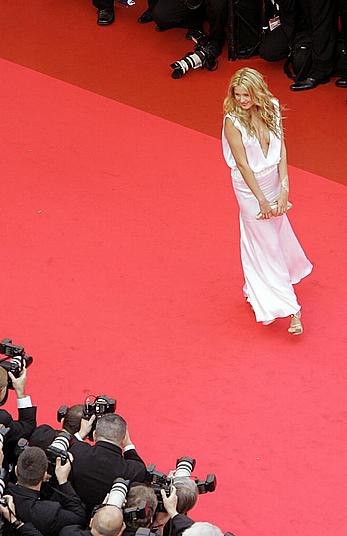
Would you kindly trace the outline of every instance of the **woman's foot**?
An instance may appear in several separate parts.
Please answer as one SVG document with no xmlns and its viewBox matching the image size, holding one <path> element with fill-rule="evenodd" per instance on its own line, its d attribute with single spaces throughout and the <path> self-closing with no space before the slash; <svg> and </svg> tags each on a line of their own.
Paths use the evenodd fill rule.
<svg viewBox="0 0 347 536">
<path fill-rule="evenodd" d="M 289 316 L 291 316 L 290 326 L 287 331 L 291 334 L 295 335 L 299 335 L 303 333 L 303 326 L 301 322 L 301 310 L 296 313 Z"/>
</svg>

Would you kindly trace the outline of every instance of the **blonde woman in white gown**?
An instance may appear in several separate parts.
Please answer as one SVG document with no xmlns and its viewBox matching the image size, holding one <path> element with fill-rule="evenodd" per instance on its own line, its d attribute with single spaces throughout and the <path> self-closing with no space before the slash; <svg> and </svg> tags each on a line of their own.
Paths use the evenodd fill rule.
<svg viewBox="0 0 347 536">
<path fill-rule="evenodd" d="M 232 78 L 224 104 L 225 117 L 222 138 L 224 157 L 231 170 L 233 186 L 240 208 L 241 257 L 245 280 L 243 289 L 244 295 L 253 308 L 257 321 L 267 325 L 281 317 L 290 317 L 289 334 L 300 335 L 303 331 L 301 316 L 301 309 L 292 286 L 312 271 L 312 265 L 306 257 L 292 229 L 287 217 L 289 185 L 286 155 L 279 102 L 270 92 L 261 74 L 254 69 L 245 68 L 236 72 Z"/>
</svg>

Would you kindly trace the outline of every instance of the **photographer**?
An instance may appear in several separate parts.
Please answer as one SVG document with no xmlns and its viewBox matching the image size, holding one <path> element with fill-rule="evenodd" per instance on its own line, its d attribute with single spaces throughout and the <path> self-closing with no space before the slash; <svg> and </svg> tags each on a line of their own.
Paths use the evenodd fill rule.
<svg viewBox="0 0 347 536">
<path fill-rule="evenodd" d="M 169 497 L 167 497 L 165 491 L 161 489 L 163 504 L 170 520 L 164 527 L 164 534 L 170 534 L 174 536 L 179 535 L 194 524 L 194 521 L 189 518 L 186 514 L 178 512 L 178 499 L 176 487 L 172 485 L 172 489 Z"/>
<path fill-rule="evenodd" d="M 77 404 L 67 409 L 64 417 L 62 420 L 62 430 L 69 433 L 78 441 L 83 441 L 89 433 L 92 427 L 95 418 L 94 414 L 89 420 L 83 418 L 83 411 L 84 407 L 82 404 Z M 53 428 L 50 425 L 44 424 L 37 427 L 32 434 L 29 442 L 30 446 L 36 446 L 46 450 L 47 448 L 57 436 L 61 432 Z"/>
<path fill-rule="evenodd" d="M 134 536 L 138 528 L 150 528 L 152 527 L 155 514 L 158 503 L 154 490 L 143 485 L 139 485 L 135 484 L 129 491 L 126 504 L 126 510 L 140 508 L 145 504 L 145 515 L 146 516 L 134 519 L 127 519 L 125 515 L 126 528 L 122 536 Z"/>
<path fill-rule="evenodd" d="M 84 530 L 77 526 L 67 526 L 60 531 L 59 536 L 121 536 L 125 527 L 123 520 L 122 510 L 115 506 L 106 504 L 99 507 L 90 521 L 90 529 Z"/>
<path fill-rule="evenodd" d="M 101 503 L 109 490 L 115 478 L 120 477 L 131 481 L 143 482 L 146 475 L 146 466 L 137 453 L 131 441 L 125 420 L 118 414 L 107 414 L 97 420 L 96 429 L 94 433 L 95 445 L 91 446 L 85 442 L 79 441 L 73 444 L 70 450 L 74 457 L 72 483 L 77 492 L 87 507 L 88 514 L 90 515 L 93 507 Z"/>
<path fill-rule="evenodd" d="M 55 495 L 57 500 L 53 501 L 40 500 L 40 490 L 47 473 L 48 461 L 45 453 L 39 447 L 27 447 L 19 456 L 16 468 L 17 484 L 8 483 L 7 492 L 13 496 L 16 510 L 20 520 L 24 522 L 30 522 L 45 536 L 56 536 L 64 526 L 74 524 L 84 524 L 86 520 L 85 509 L 80 499 L 67 480 L 71 470 L 71 464 L 69 460 L 63 466 L 59 457 L 56 461 L 55 473 L 58 483 L 58 488 Z M 5 524 L 5 534 L 12 534 L 6 531 L 9 527 Z"/>
<path fill-rule="evenodd" d="M 207 522 L 196 522 L 193 526 L 186 530 L 184 533 L 185 536 L 224 536 L 222 532 L 218 527 Z M 231 536 L 234 536 L 230 533 L 227 533 Z"/>
<path fill-rule="evenodd" d="M 259 56 L 267 61 L 275 61 L 285 59 L 288 55 L 293 44 L 295 36 L 300 33 L 308 32 L 308 24 L 305 18 L 305 14 L 298 0 L 269 0 L 270 7 L 273 4 L 272 10 L 269 9 L 268 17 L 269 19 L 269 30 L 265 36 L 263 41 L 259 48 Z"/>
<path fill-rule="evenodd" d="M 140 17 L 139 22 L 147 22 L 150 17 L 154 20 L 160 30 L 164 30 L 176 27 L 182 27 L 194 30 L 202 30 L 204 20 L 207 20 L 209 27 L 208 38 L 210 45 L 214 52 L 215 57 L 219 56 L 222 50 L 225 40 L 225 28 L 227 21 L 227 0 L 158 0 L 154 3 L 150 2 L 150 8 Z"/>
<path fill-rule="evenodd" d="M 16 393 L 17 398 L 18 416 L 18 420 L 14 421 L 11 415 L 5 409 L 0 409 L 0 423 L 10 429 L 6 436 L 4 449 L 5 459 L 5 466 L 8 467 L 9 463 L 13 462 L 13 453 L 15 445 L 21 437 L 28 438 L 36 426 L 36 407 L 32 406 L 31 397 L 25 394 L 26 380 L 26 367 L 24 367 L 17 379 L 11 372 L 7 372 L 4 368 L 0 366 L 0 405 L 6 400 L 8 392 L 8 387 L 9 379 L 11 380 L 13 388 Z"/>
<path fill-rule="evenodd" d="M 105 498 L 103 504 L 96 506 L 93 510 L 92 517 L 89 530 L 83 530 L 77 526 L 72 526 L 66 527 L 61 531 L 60 536 L 120 536 L 125 528 L 125 525 L 123 521 L 123 512 L 122 508 L 125 502 L 128 489 L 129 482 L 121 478 L 117 478 L 113 483 L 110 491 Z"/>
<path fill-rule="evenodd" d="M 173 515 L 182 515 L 183 517 L 178 517 L 176 521 L 177 522 L 184 520 L 184 528 L 188 522 L 187 514 L 196 504 L 198 497 L 198 489 L 196 483 L 188 477 L 179 477 L 174 479 L 172 491 L 170 495 L 172 503 L 175 508 L 170 510 Z M 166 512 L 157 512 L 156 521 L 158 525 L 163 527 L 163 532 L 164 536 L 171 534 L 173 531 L 173 526 L 170 514 L 166 509 L 164 500 L 163 502 Z M 169 509 L 172 507 L 170 501 L 168 504 Z M 191 524 L 189 519 L 189 526 Z M 173 492 L 173 496 L 171 496 Z"/>
</svg>

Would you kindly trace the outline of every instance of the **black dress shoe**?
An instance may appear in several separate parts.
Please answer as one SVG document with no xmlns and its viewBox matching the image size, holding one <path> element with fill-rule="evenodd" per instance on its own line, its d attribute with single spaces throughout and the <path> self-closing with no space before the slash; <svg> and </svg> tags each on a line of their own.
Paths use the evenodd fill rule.
<svg viewBox="0 0 347 536">
<path fill-rule="evenodd" d="M 147 10 L 137 19 L 140 24 L 145 24 L 153 21 L 153 17 L 151 11 Z"/>
<path fill-rule="evenodd" d="M 306 90 L 313 89 L 319 85 L 322 84 L 329 82 L 329 77 L 327 77 L 319 79 L 309 77 L 301 81 L 296 82 L 290 86 L 290 89 L 294 91 Z"/>
<path fill-rule="evenodd" d="M 341 77 L 341 78 L 336 80 L 335 83 L 336 86 L 338 87 L 347 88 L 347 77 Z"/>
<path fill-rule="evenodd" d="M 102 25 L 108 25 L 113 23 L 115 19 L 114 9 L 100 9 L 102 10 L 98 10 L 97 24 Z"/>
</svg>

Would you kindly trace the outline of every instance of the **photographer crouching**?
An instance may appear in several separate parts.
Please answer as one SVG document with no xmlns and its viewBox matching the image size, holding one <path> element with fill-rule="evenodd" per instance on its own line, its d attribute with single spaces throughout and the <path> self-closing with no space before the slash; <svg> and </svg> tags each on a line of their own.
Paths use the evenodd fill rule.
<svg viewBox="0 0 347 536">
<path fill-rule="evenodd" d="M 172 78 L 180 78 L 190 69 L 206 68 L 209 70 L 215 70 L 218 64 L 217 59 L 221 53 L 225 42 L 225 28 L 227 21 L 227 0 L 158 0 L 154 2 L 151 0 L 147 11 L 139 18 L 139 22 L 148 22 L 152 19 L 157 25 L 157 29 L 161 30 L 165 30 L 176 27 L 188 28 L 187 37 L 196 43 L 195 50 L 171 65 L 174 70 L 172 74 Z M 206 36 L 203 31 L 203 27 L 205 20 L 208 25 L 208 32 Z"/>
</svg>

